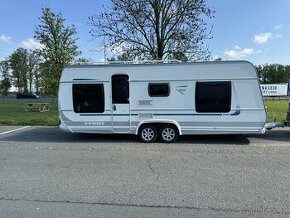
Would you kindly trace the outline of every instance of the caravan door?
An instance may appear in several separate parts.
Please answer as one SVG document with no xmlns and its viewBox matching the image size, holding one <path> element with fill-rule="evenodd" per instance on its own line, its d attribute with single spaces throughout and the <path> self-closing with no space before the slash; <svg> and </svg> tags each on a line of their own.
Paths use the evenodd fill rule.
<svg viewBox="0 0 290 218">
<path fill-rule="evenodd" d="M 112 88 L 112 127 L 114 132 L 125 133 L 129 132 L 130 130 L 130 112 L 129 91 L 129 76 L 124 74 L 116 74 L 118 75 L 113 75 L 111 80 Z"/>
</svg>

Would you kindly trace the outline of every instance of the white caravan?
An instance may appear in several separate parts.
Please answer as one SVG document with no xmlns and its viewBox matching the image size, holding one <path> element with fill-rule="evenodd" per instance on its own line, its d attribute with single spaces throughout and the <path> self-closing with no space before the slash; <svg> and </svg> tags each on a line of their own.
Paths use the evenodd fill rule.
<svg viewBox="0 0 290 218">
<path fill-rule="evenodd" d="M 154 142 L 158 137 L 161 142 L 175 142 L 179 135 L 204 134 L 242 134 L 265 133 L 266 113 L 255 68 L 251 63 L 244 61 L 228 61 L 226 62 L 182 63 L 148 63 L 136 64 L 122 63 L 91 65 L 75 65 L 67 66 L 63 71 L 60 82 L 59 99 L 60 129 L 74 133 L 106 133 L 137 134 L 143 142 Z"/>
</svg>

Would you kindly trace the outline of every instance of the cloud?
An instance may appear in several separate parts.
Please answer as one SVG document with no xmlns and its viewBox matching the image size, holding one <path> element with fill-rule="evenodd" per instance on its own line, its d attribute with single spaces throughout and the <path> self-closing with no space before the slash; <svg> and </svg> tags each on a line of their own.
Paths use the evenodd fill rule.
<svg viewBox="0 0 290 218">
<path fill-rule="evenodd" d="M 238 50 L 241 50 L 240 46 L 236 45 L 235 44 L 234 49 Z"/>
<path fill-rule="evenodd" d="M 268 33 L 263 33 L 255 35 L 253 40 L 255 40 L 253 41 L 259 44 L 263 44 L 268 42 L 273 36 L 274 35 L 270 32 L 266 32 Z"/>
<path fill-rule="evenodd" d="M 283 26 L 282 24 L 278 24 L 274 26 L 274 29 L 276 30 L 280 30 L 284 27 Z"/>
<path fill-rule="evenodd" d="M 12 37 L 4 35 L 5 34 L 1 34 L 0 37 L 0 41 L 3 42 L 7 43 L 11 42 Z"/>
<path fill-rule="evenodd" d="M 283 37 L 282 36 L 281 34 L 277 34 L 276 33 L 275 38 L 279 39 Z"/>
<path fill-rule="evenodd" d="M 249 56 L 253 54 L 255 50 L 252 48 L 243 48 L 243 49 L 236 45 L 235 47 L 234 45 L 234 49 L 230 50 L 226 50 L 224 53 L 224 55 L 228 56 L 228 57 L 237 59 L 238 58 L 244 58 Z"/>
<path fill-rule="evenodd" d="M 225 55 L 231 58 L 244 58 L 249 56 L 253 54 L 255 50 L 252 48 L 244 48 L 242 49 L 239 45 L 238 47 L 237 45 L 233 47 L 235 48 L 231 50 L 227 50 L 224 52 L 224 56 Z"/>
<path fill-rule="evenodd" d="M 32 50 L 41 48 L 42 46 L 40 43 L 31 38 L 28 38 L 28 39 L 21 41 L 20 45 L 24 48 L 28 49 L 32 49 Z"/>
</svg>

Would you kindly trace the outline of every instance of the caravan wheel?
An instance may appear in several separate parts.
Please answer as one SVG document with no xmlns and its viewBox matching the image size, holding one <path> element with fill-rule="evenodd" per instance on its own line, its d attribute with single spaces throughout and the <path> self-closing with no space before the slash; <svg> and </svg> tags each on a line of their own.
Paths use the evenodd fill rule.
<svg viewBox="0 0 290 218">
<path fill-rule="evenodd" d="M 159 137 L 162 142 L 168 143 L 172 143 L 176 141 L 177 141 L 179 134 L 177 128 L 173 125 L 165 125 L 161 127 L 159 131 Z"/>
<path fill-rule="evenodd" d="M 158 132 L 155 126 L 150 124 L 146 125 L 144 125 L 140 127 L 139 133 L 138 135 L 141 141 L 146 143 L 150 143 L 155 141 L 157 137 Z"/>
</svg>

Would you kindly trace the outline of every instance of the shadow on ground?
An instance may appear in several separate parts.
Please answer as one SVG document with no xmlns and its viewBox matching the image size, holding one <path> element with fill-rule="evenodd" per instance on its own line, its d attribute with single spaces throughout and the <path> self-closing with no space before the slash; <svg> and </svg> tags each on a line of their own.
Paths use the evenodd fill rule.
<svg viewBox="0 0 290 218">
<path fill-rule="evenodd" d="M 134 143 L 139 142 L 138 137 L 134 135 L 112 134 L 81 134 L 73 133 L 75 134 L 60 131 L 57 127 L 35 127 L 35 128 L 21 132 L 8 136 L 2 138 L 1 141 L 8 141 L 31 142 L 36 142 L 59 143 L 81 143 L 85 142 L 90 143 L 94 142 L 99 143 Z M 241 135 L 194 135 L 190 136 L 181 136 L 177 143 L 178 144 L 224 144 L 245 145 L 249 145 L 250 141 L 247 136 Z"/>
<path fill-rule="evenodd" d="M 290 144 L 290 128 L 285 128 L 283 129 L 278 129 L 267 131 L 265 134 L 261 135 L 249 135 L 249 137 L 263 140 L 268 141 L 286 142 L 289 142 Z"/>
<path fill-rule="evenodd" d="M 236 145 L 246 145 L 250 144 L 250 141 L 246 135 L 188 135 L 180 137 L 178 143 L 189 144 L 217 144 Z"/>
</svg>

